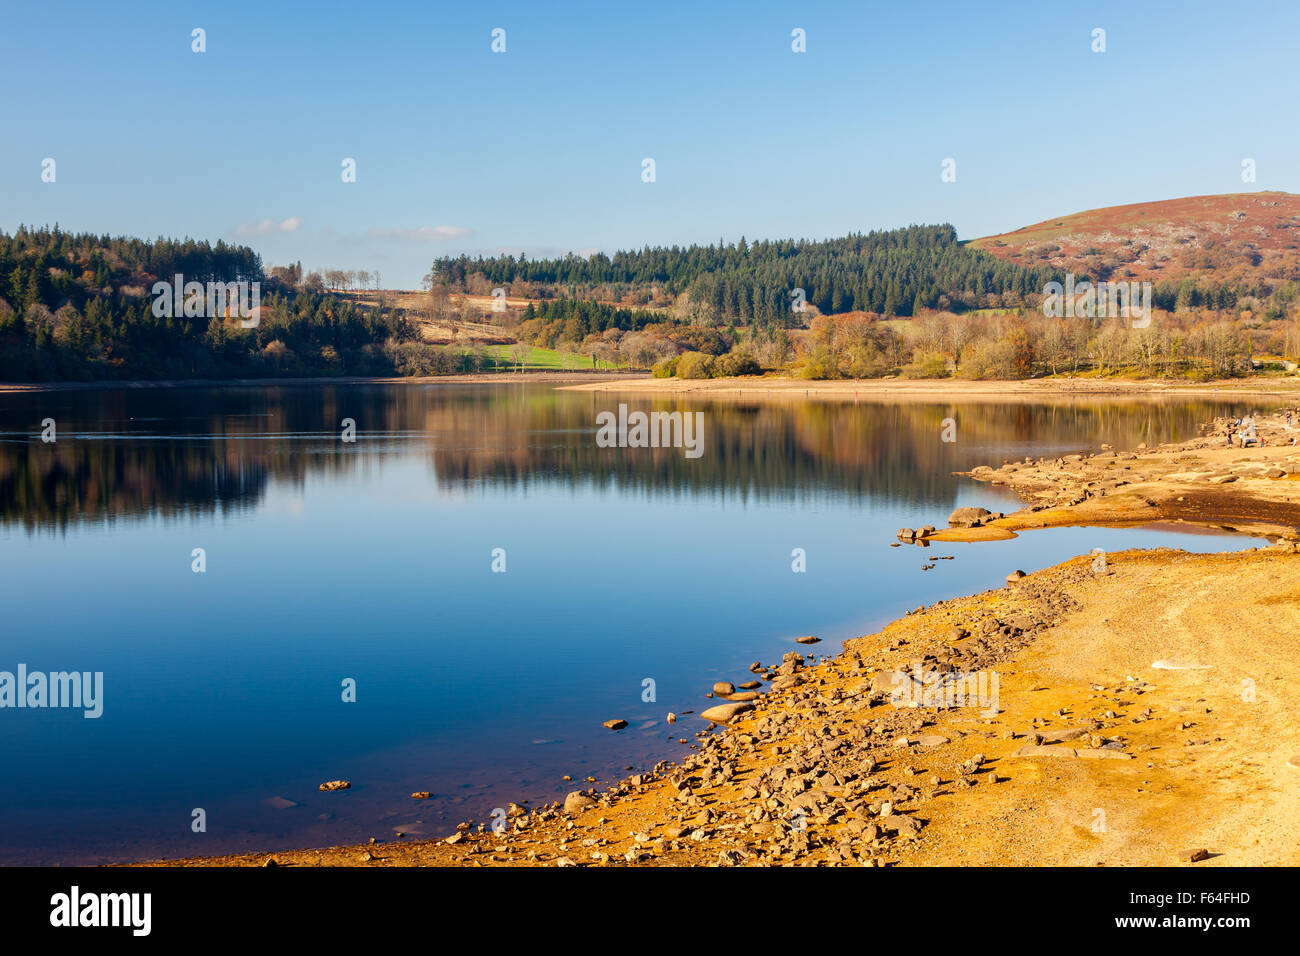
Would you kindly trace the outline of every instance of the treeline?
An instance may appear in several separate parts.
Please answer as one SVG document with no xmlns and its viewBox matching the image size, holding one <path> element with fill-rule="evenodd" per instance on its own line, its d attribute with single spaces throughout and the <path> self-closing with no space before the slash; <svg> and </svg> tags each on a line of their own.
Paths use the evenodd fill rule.
<svg viewBox="0 0 1300 956">
<path fill-rule="evenodd" d="M 1300 298 L 1300 284 L 1293 280 L 1286 281 L 1273 288 L 1261 280 L 1230 282 L 1215 282 L 1186 278 L 1179 280 L 1166 280 L 1153 284 L 1152 301 L 1156 307 L 1170 312 L 1203 309 L 1226 311 L 1249 309 L 1268 319 L 1283 318 Z"/>
<path fill-rule="evenodd" d="M 520 315 L 521 322 L 532 322 L 538 328 L 561 322 L 562 337 L 571 341 L 580 341 L 589 335 L 602 333 L 610 329 L 634 331 L 651 324 L 664 322 L 665 317 L 662 313 L 651 310 L 626 308 L 593 301 L 566 298 L 530 302 Z"/>
<path fill-rule="evenodd" d="M 37 303 L 58 307 L 66 303 L 82 309 L 90 299 L 107 295 L 124 287 L 140 286 L 159 280 L 171 281 L 176 274 L 184 275 L 187 281 L 255 281 L 263 278 L 261 257 L 246 247 L 192 240 L 145 240 L 63 232 L 56 226 L 52 228 L 32 229 L 21 226 L 13 236 L 0 232 L 0 294 L 15 310 L 24 310 Z"/>
<path fill-rule="evenodd" d="M 650 310 L 627 309 L 585 300 L 561 299 L 529 304 L 521 314 L 521 320 L 513 332 L 520 341 L 539 347 L 587 356 L 614 365 L 624 365 L 633 369 L 650 369 L 657 361 L 688 351 L 720 356 L 729 352 L 737 342 L 737 329 L 685 324 L 664 313 Z"/>
<path fill-rule="evenodd" d="M 867 316 L 816 317 L 806 334 L 741 334 L 727 354 L 711 356 L 695 352 L 661 358 L 654 366 L 655 375 L 702 378 L 777 370 L 811 379 L 952 378 L 1003 380 L 1061 375 L 1124 376 L 1204 380 L 1249 375 L 1259 371 L 1293 371 L 1300 352 L 1300 321 L 1251 323 L 1227 320 L 1213 313 L 1156 313 L 1150 325 L 1139 328 L 1124 320 L 1052 319 L 1031 313 L 993 315 L 930 314 L 901 332 Z"/>
<path fill-rule="evenodd" d="M 824 313 L 867 311 L 890 316 L 910 316 L 924 309 L 964 310 L 981 306 L 988 295 L 997 294 L 1001 306 L 1021 305 L 1061 274 L 1046 266 L 1025 267 L 960 244 L 951 224 L 869 232 L 825 241 L 787 240 L 662 247 L 604 255 L 531 260 L 524 256 L 444 257 L 434 261 L 431 278 L 452 291 L 478 290 L 486 286 L 526 285 L 548 294 L 575 297 L 601 286 L 631 289 L 658 287 L 677 299 L 678 312 L 695 322 L 800 325 L 802 302 Z"/>
<path fill-rule="evenodd" d="M 13 235 L 0 233 L 0 380 L 15 381 L 244 377 L 312 375 L 392 375 L 409 368 L 465 364 L 460 353 L 444 356 L 415 341 L 415 330 L 404 317 L 382 308 L 368 308 L 333 295 L 301 290 L 288 281 L 301 274 L 301 266 L 288 268 L 282 276 L 265 277 L 260 257 L 249 248 L 188 240 L 145 240 L 68 233 L 56 228 L 20 229 Z M 154 316 L 154 282 L 171 283 L 178 273 L 185 282 L 262 282 L 260 313 L 250 323 L 222 316 Z"/>
</svg>

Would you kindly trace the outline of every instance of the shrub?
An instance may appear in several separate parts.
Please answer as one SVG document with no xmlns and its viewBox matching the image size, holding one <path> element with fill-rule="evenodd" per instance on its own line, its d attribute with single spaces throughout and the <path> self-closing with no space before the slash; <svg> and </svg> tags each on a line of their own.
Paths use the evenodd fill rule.
<svg viewBox="0 0 1300 956">
<path fill-rule="evenodd" d="M 801 378 L 818 380 L 825 379 L 838 379 L 840 375 L 835 358 L 829 349 L 824 346 L 819 346 L 800 369 L 798 373 Z"/>
<path fill-rule="evenodd" d="M 714 361 L 714 375 L 718 377 L 727 377 L 760 374 L 762 370 L 757 361 L 750 355 L 746 353 L 733 351 L 719 357 Z"/>
<path fill-rule="evenodd" d="M 679 357 L 676 372 L 677 377 L 687 379 L 701 379 L 713 377 L 715 361 L 714 357 L 698 352 L 686 352 Z"/>
<path fill-rule="evenodd" d="M 652 376 L 656 378 L 667 378 L 675 376 L 680 356 L 674 356 L 661 360 L 653 365 L 652 372 Z"/>
<path fill-rule="evenodd" d="M 903 378 L 914 379 L 924 379 L 943 378 L 948 376 L 948 363 L 943 355 L 935 353 L 923 353 L 918 351 L 915 355 L 912 363 L 902 368 L 900 373 Z"/>
</svg>

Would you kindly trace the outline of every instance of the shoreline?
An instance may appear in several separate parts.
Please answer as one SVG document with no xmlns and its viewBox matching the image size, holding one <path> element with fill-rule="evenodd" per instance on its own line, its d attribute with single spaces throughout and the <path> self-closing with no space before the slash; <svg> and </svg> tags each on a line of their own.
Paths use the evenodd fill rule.
<svg viewBox="0 0 1300 956">
<path fill-rule="evenodd" d="M 0 394 L 14 393 L 132 389 L 283 387 L 338 385 L 387 385 L 400 384 L 421 385 L 444 384 L 502 384 L 536 382 L 582 382 L 594 377 L 616 379 L 621 376 L 631 376 L 638 373 L 611 371 L 545 371 L 478 373 L 438 376 L 405 376 L 383 377 L 349 376 L 317 376 L 297 378 L 254 378 L 96 381 L 88 382 L 0 383 Z"/>
<path fill-rule="evenodd" d="M 478 373 L 438 376 L 315 376 L 296 378 L 259 378 L 67 381 L 23 383 L 0 382 L 0 394 L 92 390 L 325 386 L 330 385 L 395 385 L 555 383 L 567 391 L 622 392 L 662 395 L 706 395 L 711 398 L 857 398 L 894 401 L 907 398 L 942 398 L 948 401 L 985 401 L 990 398 L 1041 400 L 1054 397 L 1115 398 L 1166 397 L 1268 397 L 1300 395 L 1300 376 L 1214 380 L 1200 383 L 1160 379 L 1059 378 L 1008 380 L 916 379 L 806 380 L 783 376 L 764 376 L 711 379 L 657 379 L 644 372 L 609 370 L 539 371 Z"/>
<path fill-rule="evenodd" d="M 664 396 L 693 395 L 711 398 L 778 399 L 818 399 L 886 401 L 942 399 L 947 402 L 985 401 L 995 399 L 1040 401 L 1053 398 L 1098 398 L 1221 397 L 1267 398 L 1300 394 L 1300 378 L 1223 379 L 1201 383 L 1156 379 L 1134 379 L 1060 378 L 1013 380 L 905 379 L 825 380 L 805 380 L 788 377 L 740 377 L 713 379 L 661 379 L 629 376 L 617 381 L 593 382 L 564 386 L 567 391 L 618 392 Z"/>
<path fill-rule="evenodd" d="M 510 804 L 504 833 L 493 833 L 491 821 L 465 821 L 447 838 L 147 862 L 130 866 L 841 865 L 1173 865 L 1295 865 L 1300 859 L 1300 722 L 1282 694 L 1300 672 L 1287 638 L 1299 626 L 1297 532 L 1300 527 L 1300 450 L 1282 416 L 1260 418 L 1261 448 L 1229 448 L 1213 422 L 1202 437 L 1153 449 L 1078 455 L 975 468 L 970 478 L 1008 486 L 1029 503 L 1014 514 L 976 516 L 974 526 L 927 531 L 898 545 L 996 539 L 1043 527 L 1174 522 L 1278 537 L 1271 547 L 1211 554 L 1155 549 L 1076 558 L 1024 577 L 1009 573 L 1007 586 L 918 609 L 826 657 L 790 651 L 783 660 L 731 679 L 764 681 L 754 700 L 734 691 L 698 705 L 729 707 L 714 725 L 694 714 L 678 718 L 683 738 L 695 737 L 692 753 L 607 785 L 576 790 L 564 801 L 533 807 Z M 897 706 L 898 687 L 920 689 L 945 674 L 983 674 L 996 699 L 973 707 L 914 697 L 919 706 Z"/>
</svg>

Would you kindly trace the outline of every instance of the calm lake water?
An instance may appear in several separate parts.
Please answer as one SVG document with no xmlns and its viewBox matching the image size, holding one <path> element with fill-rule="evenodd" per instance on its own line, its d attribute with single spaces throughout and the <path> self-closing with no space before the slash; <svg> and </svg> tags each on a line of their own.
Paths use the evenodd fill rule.
<svg viewBox="0 0 1300 956">
<path fill-rule="evenodd" d="M 1115 402 L 969 405 L 701 402 L 562 392 L 547 385 L 353 386 L 133 389 L 0 395 L 0 671 L 103 671 L 103 716 L 87 720 L 78 709 L 0 709 L 0 863 L 85 863 L 282 848 L 445 835 L 460 819 L 484 820 L 509 801 L 555 799 L 590 775 L 603 781 L 682 751 L 702 722 L 687 716 L 669 728 L 664 714 L 702 708 L 713 680 L 746 678 L 751 660 L 776 661 L 799 634 L 818 633 L 827 652 L 921 604 L 1001 585 L 1010 569 L 1036 570 L 1097 547 L 1170 546 L 1209 551 L 1255 546 L 1244 538 L 1143 529 L 1057 529 L 996 543 L 940 546 L 924 553 L 956 554 L 924 574 L 916 547 L 889 548 L 898 527 L 940 524 L 961 504 L 1013 510 L 1016 498 L 950 472 L 1025 456 L 1186 439 L 1210 416 L 1246 411 L 1236 402 Z M 689 460 L 680 449 L 597 448 L 595 415 L 623 400 L 633 409 L 704 411 L 703 455 Z M 351 791 L 320 794 L 320 782 L 350 779 Z M 940 441 L 943 418 L 957 420 L 957 442 Z M 44 418 L 56 420 L 57 443 L 40 441 Z M 340 440 L 342 419 L 356 421 L 356 442 Z M 806 573 L 792 572 L 793 549 L 806 552 Z M 194 548 L 205 549 L 206 572 L 192 571 Z M 599 726 L 615 716 L 630 722 L 619 734 Z M 207 832 L 192 832 L 194 809 L 205 811 Z M 496 548 L 504 549 L 505 573 L 492 571 Z M 355 702 L 344 702 L 344 680 L 355 680 Z"/>
</svg>

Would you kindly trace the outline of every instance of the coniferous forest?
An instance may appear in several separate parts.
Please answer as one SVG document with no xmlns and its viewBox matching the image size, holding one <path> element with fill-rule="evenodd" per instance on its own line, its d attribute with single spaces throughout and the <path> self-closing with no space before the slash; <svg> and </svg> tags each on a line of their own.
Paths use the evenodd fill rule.
<svg viewBox="0 0 1300 956">
<path fill-rule="evenodd" d="M 0 233 L 0 380 L 17 381 L 210 378 L 316 374 L 392 375 L 396 365 L 385 347 L 411 339 L 413 332 L 404 320 L 326 293 L 305 291 L 264 274 L 260 257 L 247 247 L 191 240 L 144 240 L 69 233 L 53 228 Z M 177 274 L 195 282 L 260 282 L 262 312 L 256 327 L 245 328 L 226 317 L 155 316 L 153 283 L 172 281 Z"/>
<path fill-rule="evenodd" d="M 490 258 L 442 258 L 434 261 L 433 279 L 456 291 L 466 289 L 471 278 L 480 273 L 491 286 L 520 282 L 562 289 L 577 297 L 597 287 L 660 288 L 670 296 L 684 298 L 694 320 L 709 323 L 736 321 L 758 325 L 799 325 L 797 302 L 804 301 L 823 313 L 862 311 L 889 316 L 911 316 L 925 309 L 964 309 L 992 292 L 1019 303 L 1059 276 L 1053 269 L 1009 263 L 960 243 L 952 225 L 933 225 L 872 232 L 823 241 L 783 240 L 649 248 L 607 255 L 541 260 L 510 256 Z"/>
</svg>

